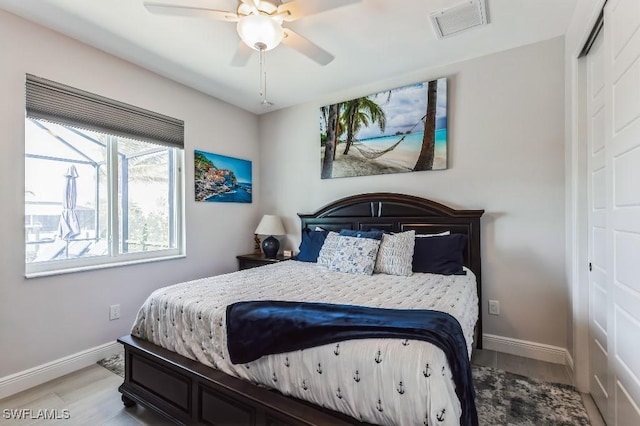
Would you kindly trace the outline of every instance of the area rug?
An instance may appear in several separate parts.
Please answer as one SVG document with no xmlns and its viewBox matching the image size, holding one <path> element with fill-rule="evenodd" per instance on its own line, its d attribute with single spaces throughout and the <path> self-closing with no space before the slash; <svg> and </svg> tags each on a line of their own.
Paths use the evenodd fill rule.
<svg viewBox="0 0 640 426">
<path fill-rule="evenodd" d="M 590 423 L 579 392 L 571 385 L 560 384 L 540 381 L 493 368 L 473 365 L 472 369 L 476 394 L 476 404 L 480 425 L 492 425 L 535 426 L 547 425 L 560 426 L 589 425 Z M 124 378 L 124 370 L 123 353 L 101 360 L 98 364 Z"/>
<path fill-rule="evenodd" d="M 124 378 L 124 355 L 122 352 L 107 358 L 105 358 L 97 362 L 97 364 L 118 375 Z"/>
<path fill-rule="evenodd" d="M 518 425 L 527 426 L 550 425 L 559 426 L 582 425 L 590 425 L 589 419 L 580 394 L 573 386 L 569 385 L 539 381 L 504 371 L 487 367 L 473 366 L 472 370 L 476 395 L 476 403 L 480 425 Z"/>
</svg>

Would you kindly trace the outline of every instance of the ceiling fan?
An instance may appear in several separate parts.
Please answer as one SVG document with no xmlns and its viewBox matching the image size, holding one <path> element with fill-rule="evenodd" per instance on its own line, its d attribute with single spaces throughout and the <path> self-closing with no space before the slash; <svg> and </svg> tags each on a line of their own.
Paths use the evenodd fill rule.
<svg viewBox="0 0 640 426">
<path fill-rule="evenodd" d="M 237 10 L 233 11 L 218 10 L 207 7 L 164 3 L 153 1 L 145 1 L 144 5 L 149 12 L 156 14 L 204 18 L 237 23 L 237 30 L 242 40 L 231 62 L 231 66 L 244 66 L 254 51 L 264 52 L 272 49 L 282 43 L 296 50 L 321 65 L 326 65 L 334 59 L 333 55 L 314 43 L 289 28 L 284 27 L 284 22 L 291 22 L 300 18 L 351 4 L 360 2 L 362 0 L 295 0 L 283 3 L 279 0 L 239 0 Z"/>
</svg>

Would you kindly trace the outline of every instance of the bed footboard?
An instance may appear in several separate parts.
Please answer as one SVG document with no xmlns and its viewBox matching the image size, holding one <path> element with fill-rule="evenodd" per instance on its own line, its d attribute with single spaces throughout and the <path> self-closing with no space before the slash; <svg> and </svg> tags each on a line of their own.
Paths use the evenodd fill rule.
<svg viewBox="0 0 640 426">
<path fill-rule="evenodd" d="M 303 402 L 243 381 L 147 342 L 128 335 L 117 340 L 125 346 L 125 381 L 119 388 L 124 406 L 129 407 L 138 403 L 161 414 L 175 424 L 248 425 L 282 426 L 287 425 L 338 425 L 363 424 L 340 414 L 326 411 Z"/>
</svg>

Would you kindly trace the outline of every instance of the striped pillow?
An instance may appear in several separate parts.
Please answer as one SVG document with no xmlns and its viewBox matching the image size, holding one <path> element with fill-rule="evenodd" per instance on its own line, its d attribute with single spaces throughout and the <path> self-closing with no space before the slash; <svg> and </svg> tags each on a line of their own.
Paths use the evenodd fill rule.
<svg viewBox="0 0 640 426">
<path fill-rule="evenodd" d="M 412 276 L 412 264 L 415 242 L 415 230 L 395 234 L 384 234 L 379 249 L 375 265 L 374 272 L 402 276 Z"/>
</svg>

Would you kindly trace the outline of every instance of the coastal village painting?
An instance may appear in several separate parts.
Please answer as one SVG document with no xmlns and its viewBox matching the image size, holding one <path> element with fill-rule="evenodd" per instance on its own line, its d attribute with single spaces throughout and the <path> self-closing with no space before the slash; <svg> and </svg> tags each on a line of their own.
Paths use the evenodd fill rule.
<svg viewBox="0 0 640 426">
<path fill-rule="evenodd" d="M 252 165 L 251 161 L 194 150 L 195 189 L 195 200 L 205 202 L 229 202 L 252 203 Z"/>
<path fill-rule="evenodd" d="M 440 78 L 322 107 L 320 111 L 321 179 L 447 169 L 447 78 Z"/>
</svg>

